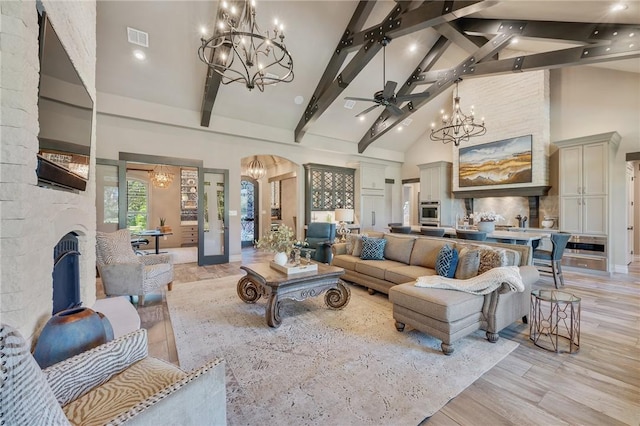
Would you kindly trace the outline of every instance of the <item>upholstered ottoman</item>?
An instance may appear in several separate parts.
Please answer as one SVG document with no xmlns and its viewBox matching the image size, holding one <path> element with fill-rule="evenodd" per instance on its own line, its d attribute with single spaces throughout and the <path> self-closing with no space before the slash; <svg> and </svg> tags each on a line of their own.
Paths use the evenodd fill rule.
<svg viewBox="0 0 640 426">
<path fill-rule="evenodd" d="M 451 343 L 481 328 L 483 320 L 483 308 L 485 301 L 485 296 L 475 295 L 459 291 L 416 287 L 412 282 L 394 286 L 389 289 L 389 299 L 393 305 L 393 316 L 396 321 L 396 328 L 400 331 L 404 330 L 405 324 L 441 340 L 441 347 L 444 354 L 449 355 L 454 351 Z"/>
</svg>

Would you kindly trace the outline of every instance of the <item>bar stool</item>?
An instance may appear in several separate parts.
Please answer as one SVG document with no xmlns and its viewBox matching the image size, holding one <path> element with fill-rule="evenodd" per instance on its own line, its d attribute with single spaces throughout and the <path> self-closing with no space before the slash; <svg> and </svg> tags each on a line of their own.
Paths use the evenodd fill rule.
<svg viewBox="0 0 640 426">
<path fill-rule="evenodd" d="M 445 229 L 443 228 L 431 227 L 421 227 L 420 230 L 422 235 L 437 237 L 443 237 L 445 233 Z"/>
<path fill-rule="evenodd" d="M 390 229 L 391 233 L 395 233 L 410 234 L 411 232 L 411 227 L 409 226 L 391 226 Z"/>
<path fill-rule="evenodd" d="M 533 264 L 541 273 L 553 275 L 555 287 L 564 286 L 564 282 L 561 264 L 561 260 L 568 241 L 571 237 L 571 234 L 559 232 L 551 234 L 552 250 L 547 250 L 536 248 L 533 251 Z"/>
</svg>

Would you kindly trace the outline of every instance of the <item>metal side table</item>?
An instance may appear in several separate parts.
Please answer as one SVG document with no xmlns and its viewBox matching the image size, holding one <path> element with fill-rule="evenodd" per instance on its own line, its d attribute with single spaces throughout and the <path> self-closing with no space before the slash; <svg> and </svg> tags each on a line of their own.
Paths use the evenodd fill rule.
<svg viewBox="0 0 640 426">
<path fill-rule="evenodd" d="M 536 346 L 558 353 L 567 351 L 560 351 L 560 342 L 566 341 L 568 344 L 568 353 L 573 353 L 579 351 L 580 341 L 580 298 L 564 291 L 539 289 L 531 291 L 530 318 L 530 338 Z"/>
</svg>

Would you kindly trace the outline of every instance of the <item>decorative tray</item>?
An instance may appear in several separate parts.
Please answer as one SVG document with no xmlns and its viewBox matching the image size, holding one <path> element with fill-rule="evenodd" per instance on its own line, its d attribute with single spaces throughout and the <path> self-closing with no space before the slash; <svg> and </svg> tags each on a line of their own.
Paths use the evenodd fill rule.
<svg viewBox="0 0 640 426">
<path fill-rule="evenodd" d="M 280 265 L 271 260 L 270 267 L 288 275 L 301 273 L 316 272 L 319 266 L 315 263 L 305 264 L 301 264 L 297 266 L 288 263 L 284 265 Z"/>
</svg>

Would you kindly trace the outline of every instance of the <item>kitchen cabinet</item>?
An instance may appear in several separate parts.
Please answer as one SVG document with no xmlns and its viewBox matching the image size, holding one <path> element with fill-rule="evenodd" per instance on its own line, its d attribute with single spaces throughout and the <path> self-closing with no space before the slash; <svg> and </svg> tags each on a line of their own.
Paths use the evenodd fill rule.
<svg viewBox="0 0 640 426">
<path fill-rule="evenodd" d="M 439 226 L 451 226 L 455 223 L 452 214 L 452 198 L 451 194 L 452 172 L 452 163 L 444 161 L 422 164 L 418 165 L 420 172 L 420 202 L 436 202 L 440 203 L 440 209 L 439 214 L 440 218 L 440 222 Z"/>
<path fill-rule="evenodd" d="M 385 200 L 384 195 L 363 195 L 361 198 L 361 210 L 360 223 L 361 231 L 365 232 L 369 230 L 373 230 L 382 232 L 387 230 L 387 221 L 385 213 Z"/>
<path fill-rule="evenodd" d="M 618 133 L 610 133 L 601 135 L 556 142 L 559 149 L 559 230 L 575 234 L 608 235 L 609 207 L 610 161 L 614 159 L 611 150 L 616 148 L 619 138 L 613 137 Z"/>
<path fill-rule="evenodd" d="M 376 164 L 360 162 L 359 165 L 359 185 L 360 189 L 379 190 L 384 192 L 385 186 L 385 166 Z"/>
<path fill-rule="evenodd" d="M 337 208 L 347 208 L 351 209 L 355 208 L 355 193 L 356 189 L 355 180 L 355 169 L 308 163 L 304 165 L 305 171 L 305 223 L 310 223 L 312 220 L 312 212 L 326 212 L 333 211 Z"/>
</svg>

